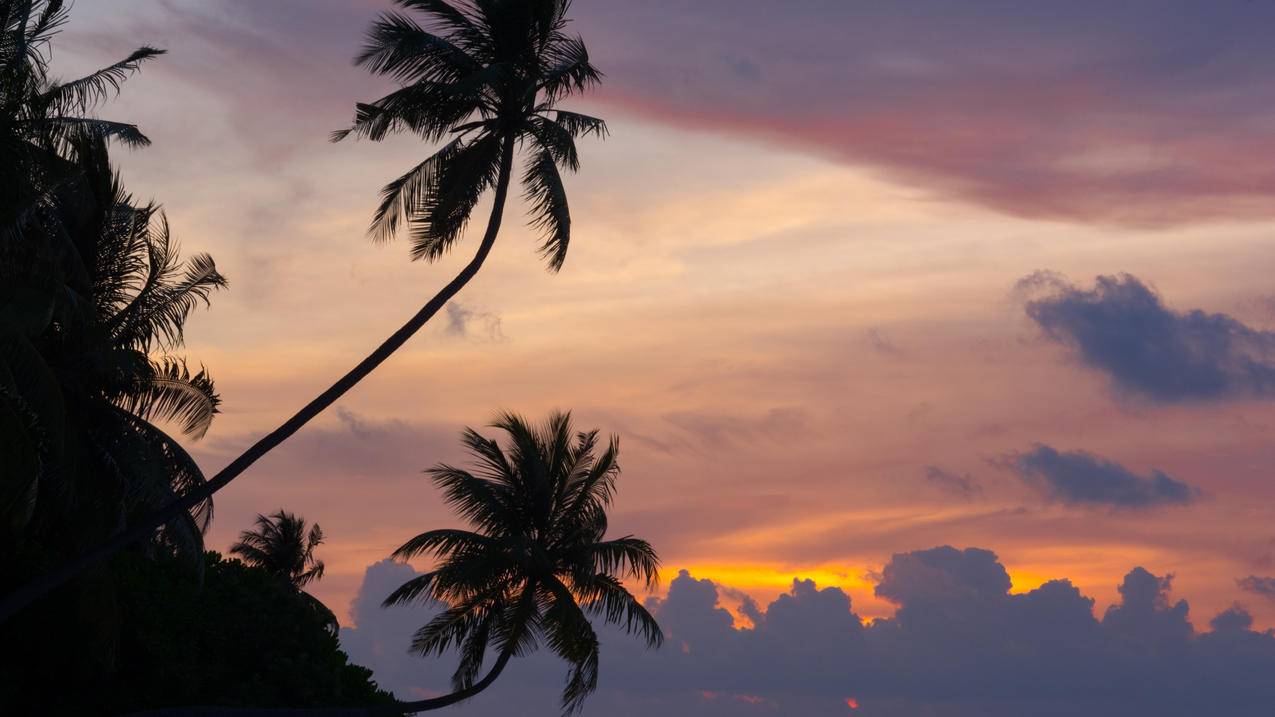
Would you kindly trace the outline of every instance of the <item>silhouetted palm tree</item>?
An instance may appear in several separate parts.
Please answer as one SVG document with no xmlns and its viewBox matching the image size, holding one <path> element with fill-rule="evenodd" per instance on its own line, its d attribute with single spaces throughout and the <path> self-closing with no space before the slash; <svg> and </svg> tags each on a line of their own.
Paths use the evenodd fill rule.
<svg viewBox="0 0 1275 717">
<path fill-rule="evenodd" d="M 442 708 L 470 698 L 493 684 L 512 658 L 546 645 L 571 666 L 563 697 L 564 714 L 578 711 L 598 684 L 599 642 L 590 618 L 623 627 L 630 634 L 638 634 L 653 648 L 662 644 L 663 634 L 655 619 L 621 583 L 627 577 L 649 588 L 657 584 L 659 559 L 648 542 L 631 536 L 606 540 L 607 512 L 614 498 L 618 476 L 618 439 L 613 437 L 598 456 L 599 431 L 573 433 L 569 414 L 555 413 L 537 428 L 515 414 L 501 414 L 491 426 L 506 433 L 507 447 L 466 428 L 461 439 L 476 464 L 469 470 L 442 464 L 427 471 L 448 502 L 473 529 L 435 529 L 416 535 L 392 554 L 397 558 L 433 557 L 434 569 L 403 584 L 384 600 L 384 607 L 417 602 L 446 607 L 416 633 L 411 650 L 424 656 L 441 655 L 454 648 L 460 651 L 460 663 L 453 676 L 453 694 L 392 705 L 347 709 L 167 708 L 138 713 L 137 717 L 181 717 L 194 716 L 261 717 L 319 715 L 326 717 L 385 717 Z M 485 676 L 477 679 L 493 646 L 495 658 Z"/>
<path fill-rule="evenodd" d="M 389 239 L 403 223 L 409 224 L 414 257 L 432 260 L 444 254 L 459 238 L 475 205 L 487 190 L 493 191 L 493 205 L 486 229 L 473 258 L 454 279 L 362 362 L 273 432 L 258 441 L 201 487 L 92 551 L 6 597 L 0 608 L 2 620 L 45 592 L 145 535 L 161 524 L 215 493 L 345 394 L 425 325 L 480 269 L 497 238 L 512 175 L 515 150 L 524 145 L 532 150 L 522 177 L 526 197 L 534 206 L 533 224 L 546 232 L 541 249 L 552 271 L 562 267 L 570 237 L 570 216 L 559 170 L 579 167 L 575 139 L 590 134 L 604 136 L 606 129 L 602 120 L 556 109 L 561 98 L 589 88 L 601 79 L 580 38 L 566 34 L 568 0 L 475 0 L 451 3 L 441 0 L 396 0 L 401 7 L 423 11 L 433 25 L 429 31 L 402 13 L 387 13 L 371 27 L 367 46 L 357 61 L 376 73 L 398 79 L 404 87 L 372 103 L 359 105 L 353 127 L 334 134 L 334 140 L 352 134 L 378 140 L 392 132 L 411 131 L 431 142 L 455 136 L 435 154 L 386 187 L 372 226 L 373 238 Z"/>
<path fill-rule="evenodd" d="M 197 438 L 207 430 L 220 403 L 207 371 L 193 371 L 174 351 L 182 346 L 184 324 L 191 312 L 226 282 L 209 256 L 200 254 L 182 261 L 163 215 L 154 205 L 135 205 L 111 169 L 104 137 L 82 136 L 72 140 L 77 193 L 61 197 L 55 206 L 61 244 L 47 255 L 56 261 L 26 264 L 0 288 L 0 453 L 0 516 L 9 535 L 25 531 L 26 537 L 60 555 L 100 541 L 204 485 L 204 477 L 192 457 L 156 423 L 174 421 L 187 436 Z M 156 537 L 202 566 L 202 534 L 211 518 L 211 500 L 206 498 L 170 516 L 143 537 Z"/>
<path fill-rule="evenodd" d="M 281 509 L 270 516 L 258 515 L 255 522 L 257 528 L 241 532 L 239 541 L 231 546 L 230 552 L 238 556 L 248 565 L 257 567 L 286 580 L 298 589 L 323 576 L 324 564 L 314 556 L 315 548 L 323 542 L 323 534 L 319 524 L 314 524 L 306 531 L 306 520 Z"/>
<path fill-rule="evenodd" d="M 599 644 L 589 618 L 593 616 L 640 634 L 652 648 L 662 643 L 662 632 L 654 619 L 620 582 L 632 577 L 650 588 L 658 578 L 658 557 L 647 541 L 628 536 L 606 541 L 607 515 L 618 475 L 618 441 L 614 438 L 597 457 L 598 431 L 573 434 L 569 414 L 555 413 L 540 427 L 531 427 L 520 416 L 505 414 L 491 425 L 507 433 L 508 449 L 468 428 L 461 439 L 476 463 L 473 471 L 442 464 L 428 471 L 450 505 L 474 528 L 429 530 L 408 541 L 393 554 L 402 560 L 427 555 L 438 560 L 433 570 L 402 585 L 385 600 L 386 607 L 421 600 L 449 606 L 417 632 L 411 648 L 420 655 L 440 655 L 455 647 L 460 651 L 461 661 L 453 677 L 454 694 L 402 705 L 407 711 L 438 708 L 473 696 L 493 683 L 512 656 L 528 653 L 543 643 L 571 665 L 563 700 L 565 712 L 577 711 L 597 684 Z M 477 680 L 490 647 L 495 647 L 495 661 L 486 676 Z"/>
<path fill-rule="evenodd" d="M 120 61 L 76 80 L 61 82 L 49 78 L 50 41 L 67 18 L 68 9 L 62 0 L 0 0 L 0 239 L 7 243 L 17 240 L 24 230 L 56 220 L 55 206 L 59 197 L 69 192 L 76 178 L 74 159 L 75 149 L 89 139 L 116 139 L 133 146 L 149 145 L 149 140 L 133 125 L 91 117 L 91 111 L 120 87 L 121 83 L 145 61 L 164 52 L 144 46 Z"/>
</svg>

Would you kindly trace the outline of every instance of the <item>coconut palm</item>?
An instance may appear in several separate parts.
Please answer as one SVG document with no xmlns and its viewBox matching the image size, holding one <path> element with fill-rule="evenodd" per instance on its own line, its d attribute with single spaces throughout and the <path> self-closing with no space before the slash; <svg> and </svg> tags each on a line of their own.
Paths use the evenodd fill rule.
<svg viewBox="0 0 1275 717">
<path fill-rule="evenodd" d="M 555 413 L 541 427 L 530 426 L 522 417 L 504 413 L 491 426 L 506 432 L 507 448 L 467 428 L 461 440 L 476 463 L 472 471 L 444 464 L 427 471 L 448 502 L 473 529 L 434 529 L 415 536 L 393 553 L 397 559 L 431 557 L 437 562 L 432 570 L 405 583 L 384 600 L 387 606 L 419 601 L 447 606 L 416 633 L 411 650 L 422 655 L 441 655 L 454 648 L 461 654 L 452 694 L 399 706 L 407 711 L 433 709 L 471 697 L 492 684 L 511 658 L 545 645 L 570 665 L 570 671 L 562 699 L 565 712 L 577 711 L 597 685 L 599 645 L 589 617 L 620 626 L 657 648 L 663 637 L 657 622 L 620 582 L 630 577 L 650 588 L 657 580 L 659 560 L 648 542 L 629 536 L 606 540 L 607 516 L 619 474 L 617 439 L 613 438 L 599 456 L 597 430 L 573 434 L 569 414 Z M 496 657 L 485 677 L 477 679 L 490 651 Z"/>
<path fill-rule="evenodd" d="M 195 308 L 208 302 L 212 291 L 227 284 L 208 255 L 199 254 L 182 261 L 163 214 L 155 206 L 134 204 L 111 169 L 103 137 L 76 138 L 75 171 L 83 191 L 59 200 L 57 224 L 65 235 L 54 264 L 26 265 L 23 277 L 0 286 L 0 454 L 0 516 L 4 521 L 4 538 L 18 534 L 59 554 L 82 551 L 86 540 L 99 541 L 203 485 L 205 479 L 195 461 L 162 426 L 172 423 L 191 439 L 206 432 L 220 404 L 211 378 L 205 370 L 192 370 L 179 354 L 185 322 Z M 144 537 L 155 538 L 202 565 L 202 534 L 211 518 L 211 499 L 205 499 L 169 517 Z"/>
<path fill-rule="evenodd" d="M 598 684 L 599 642 L 590 618 L 621 627 L 655 649 L 664 639 L 656 620 L 621 582 L 629 578 L 650 589 L 658 582 L 659 559 L 647 541 L 628 536 L 606 540 L 607 512 L 614 498 L 618 476 L 618 439 L 613 437 L 599 454 L 599 431 L 573 433 L 569 414 L 554 413 L 539 427 L 514 414 L 502 414 L 490 425 L 505 432 L 506 446 L 466 428 L 461 440 L 475 462 L 471 470 L 442 464 L 427 471 L 449 505 L 470 525 L 470 529 L 433 529 L 415 536 L 393 553 L 397 559 L 433 558 L 433 569 L 401 585 L 384 600 L 384 607 L 419 602 L 442 610 L 416 633 L 410 649 L 421 656 L 440 656 L 455 648 L 461 656 L 450 695 L 375 707 L 314 710 L 263 708 L 167 708 L 140 713 L 134 717 L 185 717 L 192 716 L 262 717 L 320 715 L 327 717 L 386 717 L 442 708 L 470 698 L 493 684 L 512 658 L 546 646 L 570 665 L 562 700 L 564 713 L 577 712 Z M 488 672 L 479 679 L 480 672 L 494 652 Z"/>
<path fill-rule="evenodd" d="M 132 146 L 149 145 L 149 140 L 132 124 L 105 120 L 92 116 L 92 109 L 120 89 L 121 83 L 147 60 L 164 52 L 144 46 L 117 62 L 81 78 L 63 82 L 51 78 L 48 66 L 51 40 L 67 19 L 68 9 L 62 0 L 0 0 L 0 239 L 9 244 L 31 229 L 42 227 L 56 235 L 47 225 L 57 219 L 54 208 L 60 196 L 67 194 L 77 177 L 73 157 L 76 146 L 89 138 L 115 139 Z"/>
<path fill-rule="evenodd" d="M 353 126 L 334 134 L 336 140 L 352 135 L 378 141 L 392 133 L 411 132 L 432 143 L 451 138 L 431 156 L 385 187 L 369 233 L 379 241 L 407 232 L 415 259 L 439 259 L 458 241 L 478 200 L 490 190 L 492 206 L 486 229 L 471 261 L 410 319 L 358 365 L 275 430 L 258 441 L 202 486 L 89 552 L 7 596 L 0 606 L 2 620 L 49 590 L 151 532 L 154 528 L 211 496 L 345 394 L 420 330 L 480 270 L 499 233 L 518 147 L 529 151 L 520 181 L 532 209 L 531 223 L 545 234 L 539 250 L 553 272 L 563 266 L 570 238 L 570 216 L 560 170 L 575 171 L 579 163 L 575 140 L 586 135 L 605 136 L 603 120 L 556 108 L 561 99 L 591 87 L 601 79 L 581 39 L 566 32 L 569 0 L 395 0 L 402 9 L 420 11 L 428 28 L 401 12 L 386 12 L 369 30 L 367 45 L 356 61 L 374 73 L 397 80 L 401 88 L 373 102 L 358 105 Z"/>
<path fill-rule="evenodd" d="M 316 522 L 307 532 L 305 519 L 281 509 L 270 516 L 258 515 L 255 522 L 257 528 L 241 532 L 239 541 L 231 546 L 230 552 L 238 556 L 248 565 L 262 569 L 283 579 L 299 589 L 323 576 L 324 564 L 314 556 L 315 548 L 323 542 L 323 532 Z"/>
</svg>

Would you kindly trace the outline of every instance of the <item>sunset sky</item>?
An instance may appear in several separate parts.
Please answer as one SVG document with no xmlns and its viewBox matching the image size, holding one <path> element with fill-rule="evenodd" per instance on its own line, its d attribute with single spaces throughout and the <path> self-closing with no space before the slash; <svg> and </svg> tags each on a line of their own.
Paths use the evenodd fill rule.
<svg viewBox="0 0 1275 717">
<path fill-rule="evenodd" d="M 620 435 L 623 474 L 612 530 L 650 539 L 666 565 L 662 595 L 683 568 L 744 626 L 751 610 L 799 597 L 794 577 L 842 590 L 863 622 L 892 616 L 910 593 L 885 587 L 910 554 L 944 545 L 992 551 L 1019 594 L 1065 577 L 1104 614 L 1132 568 L 1172 577 L 1170 602 L 1187 599 L 1195 631 L 1238 602 L 1260 631 L 1275 625 L 1275 563 L 1275 404 L 1275 162 L 1274 5 L 1260 2 L 1108 3 L 579 0 L 572 13 L 606 82 L 571 107 L 607 118 L 611 137 L 581 142 L 582 171 L 568 179 L 574 238 L 562 272 L 546 272 L 517 201 L 486 268 L 428 328 L 330 411 L 219 494 L 208 546 L 223 551 L 257 514 L 287 508 L 323 525 L 326 576 L 311 589 L 352 628 L 364 628 L 351 604 L 378 562 L 414 533 L 456 522 L 420 471 L 441 461 L 463 461 L 456 436 L 506 408 L 538 419 L 554 408 L 572 409 L 577 424 Z M 212 370 L 224 411 L 193 451 L 210 475 L 342 374 L 406 319 L 471 256 L 473 235 L 438 265 L 410 262 L 406 243 L 374 246 L 364 234 L 380 188 L 432 151 L 417 140 L 328 142 L 328 133 L 349 124 L 353 107 L 390 87 L 350 63 L 383 0 L 79 0 L 53 65 L 66 77 L 147 44 L 167 49 L 101 115 L 137 123 L 155 145 L 114 155 L 133 194 L 162 203 L 185 252 L 209 251 L 231 283 L 188 327 L 188 356 Z M 723 689 L 690 686 L 704 705 L 759 706 Z"/>
</svg>

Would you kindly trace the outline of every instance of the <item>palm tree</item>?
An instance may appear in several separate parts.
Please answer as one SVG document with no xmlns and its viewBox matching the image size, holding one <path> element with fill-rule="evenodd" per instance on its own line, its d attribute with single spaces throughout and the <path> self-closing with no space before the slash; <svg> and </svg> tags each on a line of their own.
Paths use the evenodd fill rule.
<svg viewBox="0 0 1275 717">
<path fill-rule="evenodd" d="M 393 132 L 410 131 L 431 142 L 454 137 L 430 157 L 385 187 L 370 231 L 374 239 L 386 240 L 407 226 L 414 257 L 431 261 L 444 255 L 460 237 L 479 198 L 490 189 L 494 200 L 485 232 L 475 254 L 465 267 L 410 319 L 358 365 L 275 430 L 258 441 L 203 485 L 90 551 L 6 596 L 0 606 L 1 621 L 44 593 L 150 533 L 153 529 L 214 494 L 336 401 L 401 347 L 477 274 L 491 250 L 500 229 L 517 147 L 528 147 L 531 153 L 521 177 L 525 195 L 533 206 L 532 224 L 545 232 L 541 252 L 554 272 L 563 265 L 570 238 L 570 216 L 559 169 L 577 169 L 576 138 L 607 133 L 603 120 L 557 109 L 559 100 L 595 85 L 602 76 L 591 63 L 582 39 L 565 33 L 570 0 L 395 0 L 402 8 L 420 10 L 430 22 L 430 30 L 400 12 L 385 13 L 370 29 L 367 46 L 356 60 L 374 73 L 399 80 L 403 87 L 371 103 L 358 105 L 354 125 L 333 135 L 338 140 L 351 134 L 378 141 Z"/>
<path fill-rule="evenodd" d="M 44 227 L 56 219 L 55 206 L 59 197 L 67 193 L 76 179 L 75 165 L 64 160 L 73 158 L 75 144 L 89 138 L 115 139 L 131 146 L 143 146 L 150 143 L 135 125 L 94 118 L 90 111 L 116 91 L 128 76 L 139 69 L 141 63 L 164 52 L 150 47 L 141 47 L 124 59 L 81 78 L 64 82 L 49 78 L 50 41 L 67 19 L 68 9 L 62 0 L 0 0 L 0 238 L 8 245 L 30 229 Z"/>
<path fill-rule="evenodd" d="M 82 190 L 58 200 L 56 219 L 64 243 L 51 253 L 57 263 L 25 265 L 26 275 L 0 288 L 0 319 L 20 317 L 22 321 L 0 321 L 0 450 L 8 458 L 0 468 L 0 511 L 6 537 L 18 536 L 63 555 L 83 551 L 85 539 L 98 541 L 204 485 L 204 474 L 180 444 L 160 426 L 174 422 L 188 438 L 202 437 L 219 409 L 213 380 L 203 368 L 194 372 L 176 352 L 182 345 L 184 323 L 195 308 L 208 303 L 212 291 L 227 285 L 210 256 L 199 254 L 182 261 L 165 218 L 156 206 L 135 204 L 112 170 L 103 137 L 84 136 L 73 139 L 74 174 Z M 204 499 L 173 515 L 145 535 L 203 566 L 202 535 L 212 517 L 211 499 Z"/>
<path fill-rule="evenodd" d="M 411 650 L 423 656 L 442 655 L 455 647 L 461 656 L 453 678 L 454 692 L 440 697 L 369 708 L 317 710 L 296 709 L 172 708 L 139 713 L 138 717 L 320 715 L 327 717 L 386 717 L 441 708 L 470 698 L 492 685 L 511 659 L 545 645 L 571 666 L 562 698 L 564 713 L 577 712 L 598 684 L 599 642 L 589 617 L 622 627 L 630 634 L 638 633 L 652 649 L 662 644 L 663 633 L 653 617 L 621 582 L 632 578 L 649 589 L 657 584 L 659 559 L 649 542 L 630 536 L 606 540 L 607 512 L 614 498 L 618 473 L 618 440 L 614 436 L 598 456 L 599 431 L 573 433 L 569 414 L 555 412 L 538 428 L 516 415 L 503 413 L 490 425 L 505 432 L 508 448 L 467 428 L 461 437 L 476 466 L 471 470 L 441 464 L 427 471 L 445 499 L 473 529 L 433 529 L 413 537 L 392 554 L 404 560 L 425 556 L 434 558 L 434 569 L 403 584 L 384 600 L 385 607 L 416 602 L 447 606 L 415 634 Z M 484 677 L 477 679 L 492 647 L 496 658 Z"/>
<path fill-rule="evenodd" d="M 597 685 L 599 646 L 589 615 L 640 634 L 650 647 L 658 647 L 663 638 L 657 622 L 620 582 L 629 577 L 651 588 L 658 580 L 658 556 L 646 541 L 629 536 L 604 541 L 608 514 L 619 472 L 616 437 L 597 457 L 598 431 L 573 433 L 569 414 L 553 413 L 541 427 L 533 427 L 517 415 L 503 414 L 491 426 L 506 432 L 508 449 L 468 428 L 461 439 L 477 465 L 473 471 L 442 464 L 428 471 L 448 502 L 474 529 L 432 529 L 409 540 L 393 554 L 403 560 L 429 555 L 437 561 L 433 570 L 404 584 L 385 599 L 385 606 L 421 601 L 448 606 L 416 633 L 411 650 L 422 655 L 441 655 L 454 647 L 460 651 L 460 663 L 453 677 L 455 693 L 399 706 L 406 711 L 434 709 L 471 697 L 492 684 L 513 656 L 528 653 L 543 643 L 571 666 L 563 698 L 564 712 L 577 711 Z M 494 646 L 496 659 L 486 676 L 477 680 L 489 649 Z"/>
<path fill-rule="evenodd" d="M 230 552 L 239 556 L 246 564 L 272 574 L 291 585 L 316 613 L 326 622 L 329 632 L 335 636 L 339 631 L 339 622 L 331 609 L 302 589 L 309 583 L 322 578 L 325 564 L 316 558 L 314 551 L 324 540 L 323 532 L 317 522 L 307 530 L 305 518 L 280 510 L 269 516 L 257 515 L 256 529 L 242 531 L 238 542 L 231 546 Z"/>
<path fill-rule="evenodd" d="M 239 541 L 231 546 L 230 552 L 237 555 L 248 565 L 262 569 L 285 580 L 298 589 L 323 576 L 324 564 L 314 556 L 314 551 L 323 541 L 323 533 L 317 522 L 306 531 L 306 520 L 281 509 L 270 516 L 258 515 L 255 522 L 257 528 L 241 532 Z"/>
</svg>

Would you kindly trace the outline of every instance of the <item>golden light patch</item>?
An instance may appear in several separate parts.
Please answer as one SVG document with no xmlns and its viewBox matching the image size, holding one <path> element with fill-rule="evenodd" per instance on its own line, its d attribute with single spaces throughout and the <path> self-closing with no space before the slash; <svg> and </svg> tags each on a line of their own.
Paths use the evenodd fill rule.
<svg viewBox="0 0 1275 717">
<path fill-rule="evenodd" d="M 848 567 L 844 565 L 798 566 L 778 564 L 711 564 L 692 564 L 683 567 L 695 578 L 711 580 L 716 583 L 748 592 L 752 590 L 788 592 L 795 580 L 813 580 L 818 588 L 831 587 L 869 589 L 873 586 L 864 576 L 865 570 Z"/>
</svg>

